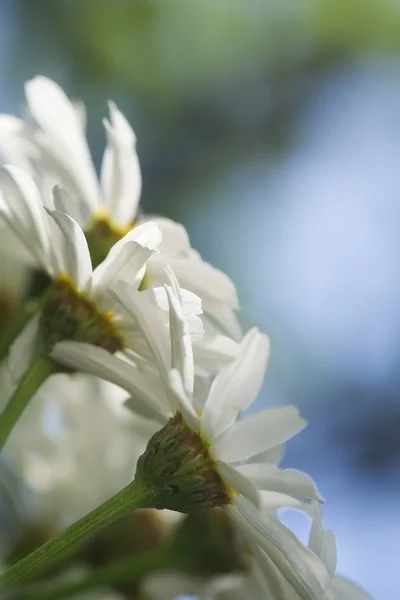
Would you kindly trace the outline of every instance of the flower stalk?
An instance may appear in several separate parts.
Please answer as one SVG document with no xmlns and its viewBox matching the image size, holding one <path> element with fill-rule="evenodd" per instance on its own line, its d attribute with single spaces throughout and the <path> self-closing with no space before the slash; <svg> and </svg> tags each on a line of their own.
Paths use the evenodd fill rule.
<svg viewBox="0 0 400 600">
<path fill-rule="evenodd" d="M 6 327 L 2 331 L 0 337 L 0 361 L 2 361 L 7 355 L 13 343 L 36 312 L 37 308 L 37 302 L 30 302 L 14 315 Z"/>
<path fill-rule="evenodd" d="M 100 569 L 78 580 L 48 587 L 37 592 L 22 596 L 19 600 L 60 600 L 89 592 L 107 586 L 111 587 L 126 584 L 134 585 L 143 577 L 152 574 L 179 568 L 180 564 L 179 557 L 171 550 L 169 542 L 139 554 L 115 561 Z"/>
<path fill-rule="evenodd" d="M 30 400 L 49 376 L 57 372 L 58 368 L 55 362 L 48 357 L 44 356 L 39 356 L 30 366 L 23 377 L 19 385 L 9 400 L 4 410 L 0 416 L 0 451 L 2 450 L 14 426 L 21 416 Z"/>
<path fill-rule="evenodd" d="M 127 513 L 139 508 L 151 508 L 154 504 L 155 494 L 153 490 L 144 487 L 135 480 L 119 492 L 75 523 L 10 568 L 0 579 L 0 591 L 4 591 L 24 584 L 44 570 L 58 562 L 62 558 L 66 551 L 100 529 L 110 524 Z"/>
</svg>

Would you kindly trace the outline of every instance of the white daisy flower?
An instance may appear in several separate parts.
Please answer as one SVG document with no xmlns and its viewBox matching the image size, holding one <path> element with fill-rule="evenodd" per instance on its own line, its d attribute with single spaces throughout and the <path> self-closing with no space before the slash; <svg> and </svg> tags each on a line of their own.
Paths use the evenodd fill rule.
<svg viewBox="0 0 400 600">
<path fill-rule="evenodd" d="M 69 193 L 70 198 L 57 196 L 55 207 L 71 216 L 79 223 L 86 235 L 94 266 L 98 265 L 105 257 L 113 244 L 140 222 L 148 220 L 138 215 L 141 190 L 141 174 L 136 149 L 136 136 L 126 119 L 113 103 L 109 102 L 109 119 L 103 120 L 108 143 L 104 153 L 99 182 L 91 157 L 86 138 L 82 114 L 55 82 L 39 75 L 27 83 L 25 87 L 28 109 L 36 127 L 31 127 L 23 121 L 7 115 L 0 116 L 0 130 L 5 141 L 4 145 L 7 158 L 12 158 L 12 162 L 23 166 L 30 165 L 41 181 L 41 188 L 49 190 L 57 183 Z M 163 274 L 165 263 L 172 264 L 181 287 L 192 291 L 204 300 L 204 311 L 217 326 L 219 331 L 237 339 L 242 336 L 235 312 L 239 308 L 235 286 L 226 275 L 203 261 L 191 247 L 184 227 L 165 218 L 156 221 L 164 236 L 158 259 L 150 261 L 143 285 L 155 286 L 164 283 Z M 51 194 L 47 194 L 49 206 L 53 208 Z"/>
<path fill-rule="evenodd" d="M 163 288 L 137 292 L 145 271 L 146 263 L 151 254 L 156 252 L 161 239 L 161 233 L 155 223 L 145 223 L 132 230 L 122 239 L 114 245 L 104 261 L 93 270 L 87 242 L 78 224 L 69 216 L 59 211 L 45 211 L 38 189 L 28 174 L 18 167 L 7 166 L 0 168 L 0 215 L 20 241 L 35 264 L 49 276 L 50 284 L 40 303 L 40 310 L 11 348 L 9 366 L 16 380 L 31 361 L 39 339 L 48 349 L 61 339 L 73 339 L 101 346 L 109 352 L 134 350 L 140 354 L 140 337 L 130 316 L 113 310 L 115 302 L 108 293 L 119 278 L 128 279 L 126 304 L 138 294 L 157 311 L 164 315 L 163 327 L 168 327 L 168 315 L 166 293 Z M 201 313 L 201 300 L 189 292 L 184 295 L 189 324 L 194 338 L 199 339 L 202 335 L 202 324 L 197 314 Z M 62 190 L 55 190 L 57 196 Z"/>
<path fill-rule="evenodd" d="M 53 303 L 49 296 L 44 310 L 51 316 L 60 304 L 64 302 L 70 328 L 74 312 L 93 320 L 97 320 L 97 331 L 92 330 L 86 341 L 101 345 L 112 351 L 134 349 L 136 354 L 142 349 L 145 356 L 147 348 L 129 312 L 120 306 L 119 311 L 108 292 L 121 278 L 130 282 L 124 288 L 126 306 L 139 293 L 146 303 L 151 304 L 164 315 L 163 321 L 166 330 L 169 326 L 167 295 L 163 286 L 138 291 L 144 275 L 148 259 L 157 252 L 163 235 L 155 223 L 147 222 L 134 228 L 112 247 L 105 260 L 93 270 L 88 245 L 81 228 L 71 217 L 60 211 L 44 211 L 39 191 L 32 179 L 20 168 L 7 166 L 0 169 L 0 215 L 17 237 L 34 266 L 41 268 L 52 279 Z M 204 336 L 204 329 L 199 316 L 202 312 L 201 299 L 189 290 L 182 290 L 183 308 L 195 348 L 196 372 L 204 374 L 212 374 L 232 360 L 238 351 L 238 344 L 224 335 Z M 27 338 L 23 338 L 15 345 L 13 354 L 17 359 L 18 373 L 25 369 L 31 358 L 30 352 L 37 329 L 33 325 L 25 330 Z M 61 315 L 59 309 L 56 315 L 49 323 L 42 318 L 42 326 L 55 327 Z M 77 339 L 75 330 L 61 333 L 66 338 Z M 55 188 L 54 193 L 57 198 L 64 195 L 63 190 Z M 27 358 L 25 362 L 18 360 L 22 348 Z M 81 341 L 88 335 L 87 331 L 80 336 Z"/>
<path fill-rule="evenodd" d="M 54 348 L 54 355 L 70 366 L 76 366 L 110 380 L 128 391 L 132 396 L 127 404 L 132 410 L 157 422 L 158 428 L 137 464 L 137 478 L 160 493 L 160 508 L 190 512 L 218 506 L 227 508 L 241 529 L 249 534 L 259 551 L 267 551 L 277 569 L 281 570 L 304 600 L 320 600 L 329 580 L 326 570 L 314 554 L 303 546 L 275 517 L 265 527 L 262 523 L 259 508 L 260 500 L 271 508 L 285 504 L 289 506 L 301 506 L 301 498 L 305 493 L 304 476 L 299 475 L 300 482 L 268 475 L 265 479 L 265 491 L 261 492 L 237 464 L 279 446 L 303 428 L 305 423 L 294 406 L 267 409 L 237 422 L 239 412 L 248 408 L 256 397 L 262 383 L 269 353 L 269 340 L 254 328 L 245 336 L 241 344 L 239 356 L 214 379 L 208 394 L 194 394 L 195 383 L 192 347 L 188 327 L 181 308 L 180 290 L 170 271 L 170 286 L 166 286 L 170 307 L 170 345 L 167 336 L 160 335 L 161 329 L 156 313 L 150 310 L 138 297 L 134 307 L 130 306 L 152 353 L 159 373 L 139 363 L 133 366 L 105 353 L 99 348 L 73 345 L 65 341 Z M 123 283 L 114 290 L 121 303 Z M 317 500 L 316 490 L 309 484 L 311 499 Z M 269 481 L 273 482 L 272 490 L 268 490 Z"/>
</svg>

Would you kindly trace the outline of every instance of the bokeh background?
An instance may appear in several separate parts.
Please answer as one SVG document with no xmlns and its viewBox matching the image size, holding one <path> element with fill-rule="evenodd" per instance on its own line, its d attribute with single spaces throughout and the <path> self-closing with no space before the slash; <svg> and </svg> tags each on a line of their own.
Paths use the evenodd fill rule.
<svg viewBox="0 0 400 600">
<path fill-rule="evenodd" d="M 226 271 L 237 283 L 243 309 L 243 326 L 257 324 L 272 337 L 272 355 L 265 388 L 257 406 L 295 402 L 309 421 L 309 428 L 290 443 L 284 463 L 311 472 L 326 500 L 324 519 L 338 536 L 338 571 L 361 583 L 376 600 L 398 600 L 397 576 L 400 532 L 400 58 L 400 2 L 393 0 L 46 0 L 0 0 L 0 112 L 22 114 L 24 81 L 39 73 L 54 78 L 72 96 L 82 98 L 88 108 L 88 137 L 98 165 L 105 142 L 101 122 L 111 97 L 135 127 L 144 182 L 142 206 L 146 212 L 158 212 L 185 223 L 193 244 L 208 261 Z M 302 524 L 293 516 L 291 524 L 301 534 Z"/>
</svg>

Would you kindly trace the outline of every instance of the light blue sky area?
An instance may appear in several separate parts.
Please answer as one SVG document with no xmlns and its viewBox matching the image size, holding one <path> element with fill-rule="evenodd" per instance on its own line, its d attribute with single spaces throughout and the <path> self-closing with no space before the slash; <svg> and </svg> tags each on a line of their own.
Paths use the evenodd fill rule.
<svg viewBox="0 0 400 600">
<path fill-rule="evenodd" d="M 340 380 L 377 389 L 386 382 L 398 378 L 400 327 L 400 67 L 399 62 L 378 62 L 360 67 L 330 72 L 321 80 L 315 97 L 299 114 L 292 147 L 285 157 L 262 156 L 246 164 L 238 165 L 223 177 L 205 185 L 195 206 L 202 207 L 201 195 L 208 196 L 210 210 L 206 213 L 190 210 L 186 216 L 193 239 L 201 246 L 207 231 L 205 253 L 218 257 L 221 265 L 236 277 L 249 320 L 272 334 L 272 356 L 263 399 L 257 404 L 294 402 L 300 397 L 310 421 L 309 428 L 289 444 L 288 458 L 297 459 L 296 467 L 310 469 L 327 501 L 324 511 L 326 525 L 334 530 L 338 540 L 338 571 L 359 582 L 378 600 L 398 600 L 398 591 L 394 585 L 395 549 L 400 538 L 400 522 L 398 518 L 399 479 L 376 479 L 354 472 L 349 457 L 343 456 L 339 438 L 334 446 L 329 439 L 330 420 L 344 423 L 356 411 L 374 410 L 378 413 L 386 407 L 344 406 L 338 399 L 334 406 L 323 405 L 330 383 Z M 296 527 L 304 537 L 306 528 L 304 522 Z M 291 445 L 299 450 L 301 458 L 290 452 Z M 304 399 L 303 390 L 312 391 L 311 397 Z M 225 204 L 218 201 L 222 196 L 229 199 Z"/>
</svg>

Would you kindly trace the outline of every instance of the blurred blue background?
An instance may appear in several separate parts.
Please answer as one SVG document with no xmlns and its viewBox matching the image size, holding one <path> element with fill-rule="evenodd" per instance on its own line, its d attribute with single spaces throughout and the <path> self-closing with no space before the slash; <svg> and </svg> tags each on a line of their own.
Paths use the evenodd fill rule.
<svg viewBox="0 0 400 600">
<path fill-rule="evenodd" d="M 0 111 L 22 114 L 24 81 L 39 73 L 54 78 L 72 96 L 82 98 L 88 107 L 88 136 L 98 164 L 105 144 L 101 120 L 106 114 L 106 100 L 113 98 L 135 128 L 144 181 L 143 210 L 162 213 L 186 224 L 192 243 L 206 259 L 227 272 L 238 284 L 245 328 L 256 323 L 271 336 L 272 354 L 265 390 L 257 405 L 296 403 L 309 421 L 309 428 L 290 443 L 284 463 L 311 472 L 326 500 L 323 517 L 338 539 L 338 571 L 359 582 L 376 600 L 398 600 L 395 581 L 400 535 L 400 397 L 400 2 L 384 0 L 248 0 L 58 1 L 3 0 L 0 4 Z M 302 525 L 294 518 L 292 524 L 300 534 Z"/>
</svg>

